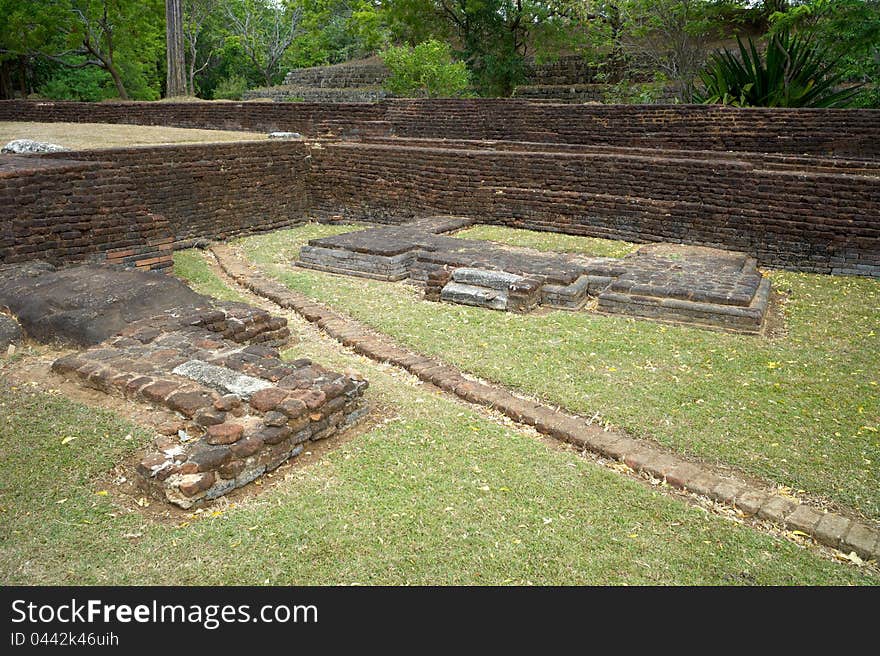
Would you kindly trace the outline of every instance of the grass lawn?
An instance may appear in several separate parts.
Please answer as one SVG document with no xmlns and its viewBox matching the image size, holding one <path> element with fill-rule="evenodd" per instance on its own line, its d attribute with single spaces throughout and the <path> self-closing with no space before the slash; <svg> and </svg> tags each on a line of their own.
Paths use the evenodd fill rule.
<svg viewBox="0 0 880 656">
<path fill-rule="evenodd" d="M 772 340 L 593 314 L 556 311 L 525 316 L 423 301 L 419 290 L 412 286 L 316 272 L 289 266 L 307 239 L 348 231 L 357 226 L 312 224 L 237 241 L 237 245 L 253 262 L 294 289 L 326 303 L 424 353 L 434 355 L 465 370 L 588 416 L 597 415 L 637 436 L 648 436 L 681 452 L 730 465 L 785 486 L 856 508 L 872 519 L 880 519 L 880 286 L 879 280 L 770 271 L 775 288 L 785 293 L 786 336 Z M 523 231 L 479 228 L 467 232 L 536 247 L 552 248 L 558 238 L 561 249 L 600 254 L 624 253 L 628 245 L 616 242 L 592 251 L 595 240 L 545 233 L 523 237 Z"/>
<path fill-rule="evenodd" d="M 493 241 L 513 246 L 530 248 L 542 251 L 563 252 L 598 257 L 608 257 L 621 258 L 638 248 L 638 245 L 629 242 L 574 236 L 556 233 L 535 231 L 488 225 L 477 225 L 458 232 L 455 236 L 462 238 Z"/>
<path fill-rule="evenodd" d="M 234 301 L 241 302 L 245 301 L 243 296 L 227 286 L 215 276 L 201 251 L 191 249 L 174 253 L 174 273 L 179 277 L 185 279 L 195 291 L 224 301 Z"/>
<path fill-rule="evenodd" d="M 0 483 L 0 582 L 4 584 L 491 584 L 877 584 L 880 579 L 869 571 L 831 561 L 801 547 L 703 511 L 522 432 L 516 431 L 414 383 L 412 378 L 344 352 L 329 340 L 304 334 L 289 358 L 309 356 L 335 368 L 355 365 L 372 381 L 368 397 L 385 420 L 308 466 L 276 472 L 277 484 L 231 507 L 213 506 L 206 513 L 171 524 L 155 522 L 137 512 L 122 512 L 118 500 L 95 483 L 113 465 L 147 443 L 151 435 L 104 412 L 90 409 L 54 394 L 14 387 L 0 378 L 0 445 L 5 473 Z"/>
</svg>

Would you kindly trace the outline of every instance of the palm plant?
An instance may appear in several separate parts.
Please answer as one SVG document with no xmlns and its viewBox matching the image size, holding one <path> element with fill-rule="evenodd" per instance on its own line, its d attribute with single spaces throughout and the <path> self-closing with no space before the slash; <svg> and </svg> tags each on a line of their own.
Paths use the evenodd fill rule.
<svg viewBox="0 0 880 656">
<path fill-rule="evenodd" d="M 704 89 L 694 94 L 696 102 L 708 104 L 725 104 L 741 106 L 779 107 L 845 107 L 860 90 L 859 86 L 839 90 L 838 86 L 844 79 L 842 74 L 835 71 L 837 61 L 829 56 L 826 50 L 807 38 L 790 34 L 787 30 L 772 35 L 763 56 L 749 37 L 747 48 L 737 36 L 739 54 L 727 50 L 714 53 L 700 75 Z"/>
</svg>

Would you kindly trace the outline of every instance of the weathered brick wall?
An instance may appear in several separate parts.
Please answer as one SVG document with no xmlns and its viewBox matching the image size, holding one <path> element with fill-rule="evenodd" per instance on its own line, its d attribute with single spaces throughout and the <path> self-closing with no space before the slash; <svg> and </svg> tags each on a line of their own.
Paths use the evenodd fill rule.
<svg viewBox="0 0 880 656">
<path fill-rule="evenodd" d="M 378 87 L 354 87 L 342 88 L 320 87 L 309 87 L 284 85 L 249 90 L 244 93 L 244 99 L 267 98 L 277 102 L 341 103 L 372 103 L 380 101 L 388 95 L 385 91 Z"/>
<path fill-rule="evenodd" d="M 171 249 L 202 239 L 225 239 L 235 235 L 271 230 L 303 220 L 307 206 L 308 147 L 299 142 L 253 142 L 230 144 L 161 146 L 60 153 L 26 157 L 0 156 L 0 262 L 9 263 L 41 258 L 56 264 L 70 261 L 91 260 L 150 268 L 171 267 Z"/>
<path fill-rule="evenodd" d="M 291 131 L 313 135 L 331 130 L 344 131 L 350 134 L 357 133 L 359 127 L 381 118 L 383 111 L 376 103 L 342 103 L 330 105 L 317 103 L 273 103 L 263 102 L 241 103 L 226 102 L 210 103 L 109 103 L 0 101 L 0 121 L 15 121 L 120 123 L 141 125 L 228 130 L 249 130 L 262 132 Z"/>
<path fill-rule="evenodd" d="M 327 66 L 321 66 L 297 69 L 290 71 L 285 77 L 284 84 L 291 85 L 322 87 L 333 87 L 337 88 L 348 87 L 381 86 L 390 73 L 388 69 L 379 61 L 370 63 L 346 63 Z"/>
<path fill-rule="evenodd" d="M 307 180 L 309 148 L 301 142 L 285 141 L 252 142 L 121 148 L 74 153 L 77 159 L 105 162 L 120 174 L 134 181 L 133 195 L 150 210 L 167 218 L 178 245 L 184 245 L 198 239 L 225 239 L 231 236 L 275 229 L 302 220 L 308 205 Z M 47 155 L 51 159 L 61 154 Z"/>
<path fill-rule="evenodd" d="M 397 136 L 512 140 L 570 144 L 604 144 L 617 146 L 782 153 L 802 153 L 856 157 L 880 157 L 880 110 L 801 110 L 672 105 L 572 105 L 483 99 L 479 100 L 458 100 L 394 101 L 386 103 L 385 119 Z"/>
<path fill-rule="evenodd" d="M 342 136 L 385 135 L 416 137 L 534 141 L 565 144 L 601 144 L 617 146 L 829 155 L 865 158 L 880 158 L 880 110 L 770 109 L 672 105 L 575 105 L 536 103 L 518 100 L 467 99 L 463 100 L 394 100 L 377 103 L 324 104 L 306 103 L 55 103 L 24 101 L 0 101 L 0 120 L 98 122 L 264 131 L 289 130 L 313 136 L 329 131 Z"/>
<path fill-rule="evenodd" d="M 561 56 L 555 60 L 538 63 L 531 59 L 526 64 L 525 76 L 529 85 L 573 85 L 593 82 L 598 71 L 597 67 L 578 55 Z"/>
<path fill-rule="evenodd" d="M 472 216 L 484 221 L 521 227 L 636 241 L 672 241 L 747 251 L 765 265 L 810 271 L 880 275 L 880 177 L 792 167 L 775 169 L 743 159 L 591 152 L 549 152 L 451 148 L 339 142 L 312 156 L 311 206 L 319 212 L 392 223 L 428 213 L 447 213 Z"/>
<path fill-rule="evenodd" d="M 633 136 L 618 143 L 602 143 L 601 135 L 622 135 L 594 112 L 573 115 L 593 118 L 596 145 L 581 145 L 576 129 L 547 121 L 548 133 L 524 134 L 537 127 L 514 110 L 519 106 L 533 113 L 547 107 L 547 116 L 565 117 L 566 106 L 486 101 L 451 103 L 449 116 L 435 102 L 384 103 L 384 120 L 375 119 L 374 105 L 317 106 L 206 104 L 183 105 L 192 124 L 220 111 L 232 122 L 235 107 L 246 107 L 253 121 L 267 108 L 285 129 L 284 116 L 300 117 L 314 129 L 336 128 L 362 132 L 362 141 L 324 141 L 320 149 L 302 142 L 272 141 L 128 148 L 52 155 L 34 159 L 60 167 L 53 173 L 12 171 L 1 181 L 0 202 L 8 218 L 3 224 L 2 259 L 38 257 L 42 250 L 68 259 L 122 247 L 110 235 L 150 213 L 164 218 L 178 245 L 290 225 L 314 212 L 393 222 L 428 213 L 469 215 L 486 222 L 637 241 L 665 240 L 743 250 L 757 257 L 762 264 L 811 271 L 880 275 L 880 139 L 875 139 L 880 112 L 773 112 L 746 114 L 714 108 L 684 108 L 688 123 L 702 116 L 704 134 L 672 140 L 684 124 L 673 120 L 681 108 L 658 108 L 656 129 L 646 132 L 649 111 L 627 128 Z M 816 126 L 815 153 L 842 148 L 867 157 L 862 161 L 791 154 L 794 143 L 807 143 L 807 125 Z M 123 104 L 134 117 L 153 120 L 175 106 L 163 104 Z M 100 230 L 85 237 L 81 228 L 66 229 L 67 220 L 47 217 L 88 216 Z M 528 137 L 545 141 L 540 144 L 470 142 L 465 140 L 480 134 L 501 138 Z M 18 212 L 19 198 L 39 197 L 30 209 Z M 769 137 L 789 135 L 785 120 L 795 121 L 790 143 Z M 112 105 L 85 105 L 105 117 Z M 56 103 L 48 108 L 70 113 L 73 103 Z M 32 103 L 0 103 L 0 114 L 9 107 L 36 106 Z M 345 123 L 346 107 L 363 118 Z M 390 137 L 391 132 L 412 134 L 426 139 Z M 761 116 L 773 118 L 770 123 L 744 123 Z M 761 129 L 768 148 L 755 145 Z M 123 184 L 101 190 L 105 179 Z M 153 236 L 134 241 L 147 249 Z M 656 141 L 676 150 L 651 149 Z M 736 152 L 718 153 L 721 144 Z M 68 194 L 66 184 L 80 185 Z M 81 176 L 103 176 L 97 182 Z M 430 106 L 438 110 L 428 121 Z"/>
<path fill-rule="evenodd" d="M 533 102 L 558 103 L 573 103 L 604 102 L 607 97 L 621 93 L 616 85 L 606 84 L 573 84 L 569 85 L 523 85 L 515 88 L 512 97 Z M 653 89 L 651 104 L 670 104 L 675 103 L 679 93 L 678 89 L 673 85 Z"/>
<path fill-rule="evenodd" d="M 172 266 L 172 232 L 167 220 L 159 214 L 151 213 L 139 200 L 131 178 L 110 164 L 27 157 L 1 156 L 0 161 L 0 263 L 13 263 L 40 258 L 55 264 L 73 261 L 102 261 L 147 269 L 162 269 Z"/>
</svg>

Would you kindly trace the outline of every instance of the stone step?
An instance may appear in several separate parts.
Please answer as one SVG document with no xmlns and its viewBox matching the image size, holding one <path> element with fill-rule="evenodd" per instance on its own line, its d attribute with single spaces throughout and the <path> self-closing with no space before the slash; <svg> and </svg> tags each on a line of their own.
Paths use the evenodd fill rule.
<svg viewBox="0 0 880 656">
<path fill-rule="evenodd" d="M 500 291 L 507 292 L 511 284 L 522 281 L 523 277 L 518 275 L 498 270 L 491 270 L 472 268 L 458 268 L 452 271 L 452 279 L 454 282 L 477 287 L 482 287 Z"/>
<path fill-rule="evenodd" d="M 506 292 L 479 286 L 464 284 L 452 281 L 446 284 L 441 291 L 441 300 L 461 304 L 482 307 L 499 310 L 506 310 L 508 297 Z"/>
</svg>

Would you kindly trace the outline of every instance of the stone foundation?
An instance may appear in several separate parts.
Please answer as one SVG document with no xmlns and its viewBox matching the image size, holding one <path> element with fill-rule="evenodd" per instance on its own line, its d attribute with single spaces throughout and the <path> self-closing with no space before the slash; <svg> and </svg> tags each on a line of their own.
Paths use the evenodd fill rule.
<svg viewBox="0 0 880 656">
<path fill-rule="evenodd" d="M 579 310 L 596 298 L 598 311 L 729 330 L 754 333 L 761 329 L 769 301 L 770 282 L 758 272 L 755 259 L 741 253 L 705 248 L 664 245 L 645 246 L 623 259 L 584 257 L 507 247 L 483 241 L 461 239 L 437 233 L 463 226 L 465 220 L 453 221 L 448 216 L 397 226 L 370 229 L 313 240 L 301 249 L 298 266 L 384 280 L 409 279 L 425 287 L 425 298 L 513 312 L 529 312 L 539 305 L 565 310 Z"/>
</svg>

